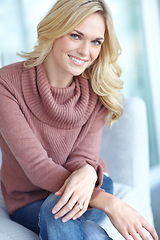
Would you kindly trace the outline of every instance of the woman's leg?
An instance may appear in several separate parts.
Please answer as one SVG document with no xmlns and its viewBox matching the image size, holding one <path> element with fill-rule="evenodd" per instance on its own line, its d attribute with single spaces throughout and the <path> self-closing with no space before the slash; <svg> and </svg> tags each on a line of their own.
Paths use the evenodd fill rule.
<svg viewBox="0 0 160 240">
<path fill-rule="evenodd" d="M 10 216 L 11 220 L 12 220 L 20 224 L 34 232 L 38 235 L 39 235 L 40 228 L 39 228 L 38 224 L 39 218 L 39 214 L 41 206 L 44 201 L 45 200 L 40 200 L 35 202 L 34 202 L 16 211 L 11 215 Z"/>
<path fill-rule="evenodd" d="M 14 212 L 14 214 L 10 215 L 11 220 L 12 220 L 20 224 L 34 232 L 41 237 L 42 240 L 48 240 L 61 239 L 68 240 L 66 239 L 73 240 L 82 240 L 83 238 L 83 226 L 80 220 L 79 219 L 75 221 L 71 220 L 65 223 L 63 223 L 61 218 L 56 220 L 53 214 L 52 213 L 52 209 L 57 202 L 58 202 L 59 198 L 53 194 L 50 194 L 48 198 L 44 200 L 37 201 L 26 206 Z"/>
<path fill-rule="evenodd" d="M 51 193 L 46 200 L 41 200 L 30 204 L 18 210 L 12 215 L 10 216 L 13 221 L 17 222 L 33 231 L 38 234 L 40 233 L 41 239 L 44 240 L 64 239 L 65 240 L 69 239 L 70 240 L 75 239 L 79 240 L 83 239 L 92 240 L 92 239 L 96 240 L 96 236 L 100 238 L 97 239 L 101 240 L 106 239 L 106 240 L 110 239 L 105 231 L 98 225 L 106 216 L 101 210 L 93 209 L 88 211 L 81 217 L 75 221 L 71 220 L 65 223 L 63 223 L 61 218 L 56 220 L 52 213 L 52 209 L 59 199 L 60 198 Z M 111 179 L 104 176 L 104 179 L 102 187 L 106 191 L 112 194 L 113 188 Z M 40 214 L 40 230 L 38 224 L 38 223 Z"/>
<path fill-rule="evenodd" d="M 112 240 L 108 235 L 106 232 L 99 224 L 107 217 L 105 213 L 97 209 L 93 208 L 93 209 L 88 211 L 83 215 L 82 215 L 81 219 L 83 218 L 82 223 L 83 221 L 83 226 L 84 240 Z M 113 184 L 112 179 L 104 175 L 102 187 L 101 188 L 105 190 L 107 192 L 111 194 L 113 194 Z"/>
<path fill-rule="evenodd" d="M 56 219 L 55 219 L 53 214 L 52 213 L 52 209 L 59 199 L 60 198 L 54 195 L 55 194 L 50 194 L 49 196 L 44 202 L 41 207 L 40 214 L 40 238 L 43 240 L 55 240 L 59 239 L 70 240 L 83 240 L 83 227 L 82 223 L 80 219 L 75 220 L 69 220 L 68 222 L 64 223 L 62 222 L 62 218 Z"/>
<path fill-rule="evenodd" d="M 58 202 L 59 198 L 53 194 L 50 194 L 48 198 L 44 200 L 37 201 L 26 206 L 14 212 L 14 214 L 10 215 L 10 218 L 14 221 L 20 224 L 34 232 L 41 237 L 42 240 L 55 240 L 59 239 L 70 240 L 82 240 L 83 238 L 83 226 L 80 220 L 79 219 L 75 221 L 71 220 L 65 223 L 63 223 L 61 218 L 56 220 L 53 214 L 52 213 L 52 209 L 54 205 Z"/>
<path fill-rule="evenodd" d="M 65 223 L 62 222 L 62 218 L 56 219 L 58 220 L 55 219 L 53 214 L 52 213 L 52 209 L 57 202 L 61 198 L 54 195 L 55 194 L 50 194 L 49 196 L 44 202 L 41 207 L 40 214 L 40 236 L 42 240 L 55 240 L 59 239 L 70 240 L 97 240 L 95 239 L 102 240 L 111 240 L 108 235 L 99 225 L 99 224 L 106 216 L 106 214 L 100 210 L 94 209 L 88 211 L 78 219 L 74 221 L 72 219 Z M 113 184 L 111 179 L 105 176 L 104 175 L 104 179 L 102 187 L 107 192 L 112 193 L 113 191 Z"/>
<path fill-rule="evenodd" d="M 87 240 L 112 240 L 103 228 L 101 227 L 96 223 L 92 221 L 88 220 L 86 220 L 83 225 L 84 238 L 82 239 Z"/>
</svg>

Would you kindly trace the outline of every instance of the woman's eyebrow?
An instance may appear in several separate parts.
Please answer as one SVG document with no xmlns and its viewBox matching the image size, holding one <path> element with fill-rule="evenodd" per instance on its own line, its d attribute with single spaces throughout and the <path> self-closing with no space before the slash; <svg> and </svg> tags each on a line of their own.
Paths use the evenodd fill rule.
<svg viewBox="0 0 160 240">
<path fill-rule="evenodd" d="M 77 30 L 73 30 L 82 36 L 83 36 L 85 35 L 81 32 Z"/>
<path fill-rule="evenodd" d="M 82 36 L 84 36 L 84 33 L 81 32 L 77 30 L 73 30 Z M 99 38 L 95 38 L 95 40 L 104 40 L 104 38 L 102 37 L 97 37 Z"/>
</svg>

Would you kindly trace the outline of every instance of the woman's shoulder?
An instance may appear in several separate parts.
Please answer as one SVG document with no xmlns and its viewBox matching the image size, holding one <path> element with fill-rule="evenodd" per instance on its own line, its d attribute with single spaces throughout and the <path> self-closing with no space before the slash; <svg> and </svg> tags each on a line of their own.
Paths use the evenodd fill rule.
<svg viewBox="0 0 160 240">
<path fill-rule="evenodd" d="M 11 82 L 11 79 L 15 77 L 16 74 L 18 76 L 16 77 L 21 76 L 23 69 L 23 63 L 25 62 L 18 62 L 16 63 L 15 63 L 5 66 L 1 68 L 0 69 L 0 79 L 2 80 L 6 80 L 4 81 L 10 80 Z"/>
</svg>

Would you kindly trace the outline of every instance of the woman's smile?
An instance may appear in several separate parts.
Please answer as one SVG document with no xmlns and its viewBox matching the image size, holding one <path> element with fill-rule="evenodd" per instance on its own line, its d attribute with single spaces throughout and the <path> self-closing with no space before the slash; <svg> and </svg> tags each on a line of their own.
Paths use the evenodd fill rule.
<svg viewBox="0 0 160 240">
<path fill-rule="evenodd" d="M 71 60 L 75 65 L 79 66 L 83 66 L 83 63 L 84 65 L 87 61 L 88 60 L 84 60 L 70 55 L 69 55 L 68 55 Z"/>
</svg>

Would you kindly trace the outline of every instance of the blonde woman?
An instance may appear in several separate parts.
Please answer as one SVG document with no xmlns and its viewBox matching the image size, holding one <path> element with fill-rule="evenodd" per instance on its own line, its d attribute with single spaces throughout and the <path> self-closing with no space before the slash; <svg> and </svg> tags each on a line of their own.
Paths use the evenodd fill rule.
<svg viewBox="0 0 160 240">
<path fill-rule="evenodd" d="M 123 111 L 121 94 L 122 84 L 120 80 L 120 69 L 116 62 L 121 50 L 114 31 L 111 15 L 104 1 L 93 0 L 89 1 L 83 0 L 58 0 L 38 26 L 38 40 L 33 52 L 21 54 L 28 60 L 5 67 L 0 70 L 0 142 L 3 158 L 1 173 L 1 187 L 6 206 L 11 219 L 23 225 L 38 234 L 42 240 L 72 239 L 76 240 L 85 239 L 93 240 L 113 239 L 98 225 L 107 215 L 125 239 L 148 239 L 144 228 L 149 232 L 154 240 L 158 239 L 156 232 L 138 213 L 120 200 L 112 195 L 112 180 L 103 174 L 106 170 L 104 161 L 99 158 L 100 145 L 102 129 L 106 119 L 108 125 L 121 116 Z"/>
</svg>

